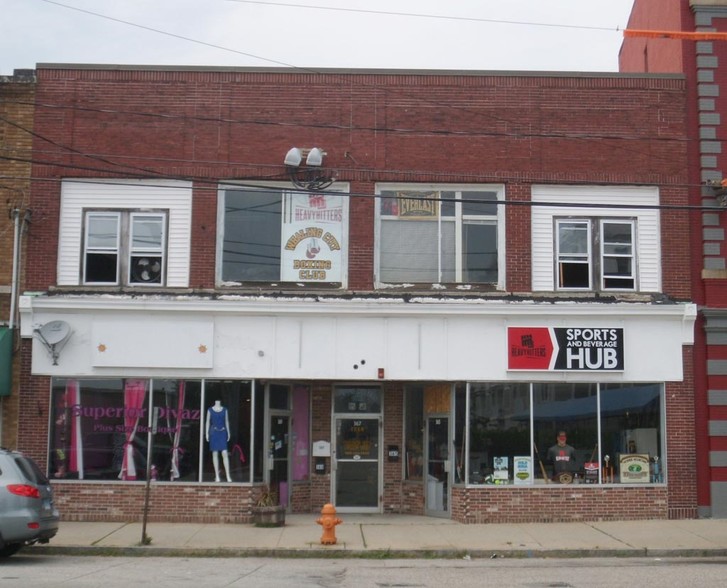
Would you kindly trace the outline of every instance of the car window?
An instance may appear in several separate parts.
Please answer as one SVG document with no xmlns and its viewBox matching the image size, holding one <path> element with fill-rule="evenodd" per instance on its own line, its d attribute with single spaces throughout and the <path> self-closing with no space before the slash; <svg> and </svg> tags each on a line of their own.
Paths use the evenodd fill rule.
<svg viewBox="0 0 727 588">
<path fill-rule="evenodd" d="M 38 484 L 42 484 L 44 485 L 49 484 L 49 481 L 34 461 L 26 457 L 16 457 L 15 461 L 22 472 L 25 478 Z"/>
</svg>

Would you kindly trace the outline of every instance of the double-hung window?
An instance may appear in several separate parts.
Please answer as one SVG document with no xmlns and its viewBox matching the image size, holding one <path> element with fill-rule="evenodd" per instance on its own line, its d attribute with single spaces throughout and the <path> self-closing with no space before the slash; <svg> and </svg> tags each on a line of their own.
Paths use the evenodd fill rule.
<svg viewBox="0 0 727 588">
<path fill-rule="evenodd" d="M 163 285 L 165 278 L 166 238 L 166 212 L 114 211 L 103 211 L 86 211 L 85 216 L 84 247 L 83 256 L 83 283 L 87 285 Z"/>
<path fill-rule="evenodd" d="M 636 290 L 636 260 L 635 256 L 636 240 L 636 223 L 633 219 L 605 218 L 569 218 L 555 219 L 556 277 L 558 290 Z"/>
<path fill-rule="evenodd" d="M 502 210 L 497 201 L 502 198 L 502 189 L 490 187 L 475 187 L 444 189 L 435 187 L 424 189 L 407 186 L 395 187 L 380 187 L 378 203 L 378 284 L 425 283 L 490 284 L 501 286 L 503 282 L 503 245 Z"/>
</svg>

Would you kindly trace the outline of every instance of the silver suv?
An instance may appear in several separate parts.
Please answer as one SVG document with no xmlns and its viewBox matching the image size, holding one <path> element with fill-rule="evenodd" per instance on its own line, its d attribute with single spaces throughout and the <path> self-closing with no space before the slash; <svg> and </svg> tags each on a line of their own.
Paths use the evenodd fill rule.
<svg viewBox="0 0 727 588">
<path fill-rule="evenodd" d="M 53 503 L 53 492 L 49 481 L 33 460 L 16 451 L 0 449 L 0 558 L 10 556 L 17 552 L 22 546 L 37 543 L 47 543 L 59 531 L 59 514 Z"/>
</svg>

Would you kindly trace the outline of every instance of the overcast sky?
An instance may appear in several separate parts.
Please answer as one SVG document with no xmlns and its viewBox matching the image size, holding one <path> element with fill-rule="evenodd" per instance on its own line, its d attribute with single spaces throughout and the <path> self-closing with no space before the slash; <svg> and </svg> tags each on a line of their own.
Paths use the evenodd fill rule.
<svg viewBox="0 0 727 588">
<path fill-rule="evenodd" d="M 332 67 L 361 68 L 572 71 L 618 71 L 618 55 L 633 0 L 278 0 L 262 1 L 234 0 L 0 0 L 0 74 L 10 74 L 16 69 L 34 68 L 37 63 L 79 63 L 327 68 Z"/>
</svg>

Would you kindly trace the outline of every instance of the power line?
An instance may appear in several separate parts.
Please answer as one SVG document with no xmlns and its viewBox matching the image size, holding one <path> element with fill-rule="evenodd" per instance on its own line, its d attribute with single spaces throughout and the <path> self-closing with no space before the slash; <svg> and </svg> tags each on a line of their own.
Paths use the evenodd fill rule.
<svg viewBox="0 0 727 588">
<path fill-rule="evenodd" d="M 47 142 L 66 151 L 69 151 L 83 157 L 91 159 L 95 159 L 103 163 L 117 167 L 133 169 L 147 173 L 156 173 L 152 170 L 142 168 L 138 168 L 134 166 L 128 166 L 114 162 L 106 158 L 87 154 L 69 146 L 63 145 L 36 132 L 23 126 L 4 117 L 0 116 L 0 121 L 5 123 L 29 134 L 34 137 Z"/>
<path fill-rule="evenodd" d="M 296 67 L 285 62 L 267 58 L 247 52 L 242 51 L 207 42 L 144 25 L 124 20 L 81 8 L 72 6 L 53 0 L 41 0 L 39 1 L 54 5 L 100 18 L 170 37 L 196 44 L 249 57 L 270 63 L 287 67 Z M 299 70 L 305 68 L 295 68 Z M 312 72 L 313 70 L 307 70 Z"/>
<path fill-rule="evenodd" d="M 598 26 L 572 25 L 553 23 L 542 23 L 526 21 L 515 21 L 499 19 L 489 19 L 473 17 L 463 17 L 447 15 L 440 15 L 417 13 L 348 8 L 322 6 L 263 1 L 259 0 L 225 0 L 230 2 L 280 7 L 306 9 L 364 14 L 443 20 L 524 26 L 576 29 L 594 31 L 619 32 L 620 28 L 616 26 L 615 28 Z"/>
<path fill-rule="evenodd" d="M 408 169 L 352 168 L 332 167 L 327 169 L 332 172 L 336 171 L 354 174 L 364 174 L 382 176 L 416 177 L 426 176 L 426 177 L 447 178 L 434 181 L 441 183 L 448 181 L 452 183 L 493 182 L 511 181 L 520 183 L 524 181 L 522 176 L 517 174 L 508 176 L 498 172 L 485 173 L 471 172 L 457 172 Z M 0 160 L 16 161 L 61 168 L 110 174 L 119 172 L 114 170 L 36 159 L 31 152 L 31 157 L 8 156 L 0 155 Z M 663 179 L 656 181 L 634 182 L 595 180 L 585 181 L 553 181 L 551 173 L 541 172 L 548 178 L 539 181 L 546 184 L 561 183 L 615 185 L 663 185 L 684 187 L 695 186 L 694 184 L 680 183 Z M 280 164 L 260 164 L 244 162 L 210 162 L 182 161 L 182 163 L 219 165 L 227 167 L 250 167 L 258 169 L 280 170 Z M 145 173 L 127 174 L 129 178 L 172 177 L 162 171 L 132 166 L 119 166 L 137 170 Z M 283 172 L 277 171 L 269 176 L 255 177 L 256 180 L 289 182 L 289 176 Z M 536 173 L 527 172 L 528 183 L 537 182 Z M 175 179 L 187 179 L 191 176 L 176 176 Z M 54 155 L 57 153 L 51 152 L 45 154 Z M 180 163 L 172 158 L 171 162 Z M 397 180 L 397 182 L 404 182 L 408 180 Z M 379 182 L 391 181 L 383 179 Z M 66 155 L 60 152 L 60 156 Z"/>
<path fill-rule="evenodd" d="M 283 178 L 261 178 L 257 180 L 240 181 L 193 176 L 171 176 L 146 178 L 141 176 L 131 176 L 124 178 L 107 179 L 95 178 L 53 178 L 32 176 L 28 179 L 34 182 L 43 182 L 59 184 L 71 182 L 87 184 L 128 186 L 128 183 L 120 180 L 163 180 L 185 181 L 195 183 L 195 190 L 205 190 L 217 192 L 220 188 L 233 189 L 250 189 L 262 191 L 302 192 L 292 187 L 281 187 L 260 185 L 265 182 L 287 183 Z M 486 202 L 492 204 L 530 207 L 537 206 L 542 207 L 637 210 L 719 211 L 723 209 L 715 206 L 670 204 L 646 204 L 632 205 L 628 204 L 553 202 L 525 201 L 501 199 Z M 491 178 L 488 183 L 501 185 L 508 182 L 534 184 L 584 186 L 588 187 L 609 185 L 616 186 L 643 187 L 660 187 L 654 184 L 592 182 L 540 180 L 531 178 L 525 181 L 521 178 L 505 178 Z M 390 198 L 391 196 L 366 192 L 327 190 L 324 194 L 377 199 Z M 102 171 L 97 169 L 46 162 L 32 161 L 32 163 L 79 170 Z M 407 200 L 436 201 L 451 203 L 452 199 L 442 198 L 414 197 L 406 196 Z M 456 202 L 483 204 L 482 200 L 462 198 Z M 666 187 L 678 187 L 687 188 L 696 186 L 689 184 L 665 184 Z M 144 186 L 159 188 L 171 188 L 167 185 L 148 183 Z M 407 182 L 379 181 L 383 184 L 407 184 Z M 16 160 L 18 159 L 0 156 L 0 160 Z M 0 176 L 0 179 L 15 179 L 10 176 Z M 429 184 L 440 183 L 449 186 L 446 182 L 425 182 Z"/>
<path fill-rule="evenodd" d="M 326 73 L 316 69 L 299 67 L 283 62 L 266 58 L 248 53 L 194 39 L 136 23 L 119 19 L 91 11 L 71 6 L 52 0 L 39 0 L 44 2 L 123 24 L 151 31 L 160 34 L 169 36 L 183 40 L 208 46 L 214 48 L 256 58 L 261 60 L 291 68 L 295 70 L 322 75 Z M 491 113 L 484 113 L 432 100 L 426 99 L 399 91 L 377 87 L 376 89 L 388 94 L 399 94 L 423 103 L 429 103 L 443 108 L 454 109 L 479 117 L 487 116 L 491 120 L 513 125 L 513 121 L 499 117 Z M 334 76 L 339 78 L 344 81 L 343 76 Z M 367 88 L 366 84 L 360 85 Z M 582 137 L 572 137 L 578 139 Z"/>
<path fill-rule="evenodd" d="M 171 120 L 188 120 L 192 121 L 246 125 L 272 126 L 336 130 L 397 133 L 418 135 L 484 137 L 535 138 L 566 138 L 586 140 L 595 139 L 612 139 L 628 141 L 641 141 L 645 140 L 661 142 L 675 141 L 686 142 L 693 140 L 687 138 L 638 135 L 600 134 L 587 133 L 545 132 L 536 133 L 477 130 L 447 130 L 404 128 L 377 126 L 361 126 L 326 123 L 306 123 L 251 119 L 233 119 L 221 117 L 212 117 L 197 115 L 183 115 L 127 110 L 71 105 L 59 105 L 40 102 L 35 103 L 23 101 L 8 100 L 9 103 L 52 109 L 64 109 L 80 111 L 166 119 Z M 498 120 L 512 124 L 510 120 L 498 118 Z M 472 112 L 483 116 L 484 113 Z M 454 109 L 459 107 L 447 106 Z"/>
</svg>

